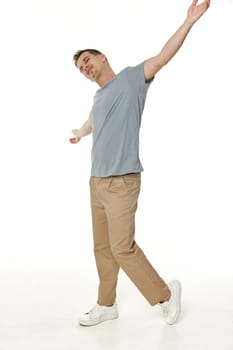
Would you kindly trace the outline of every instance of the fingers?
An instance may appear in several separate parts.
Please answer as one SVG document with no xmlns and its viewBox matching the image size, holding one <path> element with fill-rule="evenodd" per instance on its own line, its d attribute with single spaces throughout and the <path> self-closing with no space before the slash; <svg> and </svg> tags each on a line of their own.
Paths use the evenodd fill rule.
<svg viewBox="0 0 233 350">
<path fill-rule="evenodd" d="M 70 143 L 74 144 L 78 144 L 76 143 L 80 142 L 81 138 L 76 136 L 76 137 L 71 138 L 69 139 Z"/>
<path fill-rule="evenodd" d="M 206 0 L 204 1 L 199 5 L 201 6 L 202 4 L 202 8 L 206 10 L 209 8 L 210 4 L 210 0 Z"/>
<path fill-rule="evenodd" d="M 199 0 L 193 0 L 192 4 L 190 5 L 192 6 L 196 6 L 198 1 Z"/>
<path fill-rule="evenodd" d="M 207 9 L 210 5 L 210 0 L 205 0 L 199 5 L 206 5 Z"/>
<path fill-rule="evenodd" d="M 207 9 L 210 5 L 210 0 L 205 0 L 199 5 L 203 5 L 206 4 L 207 5 Z M 197 4 L 199 0 L 193 0 L 192 4 L 190 5 L 193 6 L 197 6 Z"/>
<path fill-rule="evenodd" d="M 74 138 L 70 138 L 69 140 L 71 144 L 75 144 L 79 141 L 78 140 L 75 136 Z"/>
</svg>

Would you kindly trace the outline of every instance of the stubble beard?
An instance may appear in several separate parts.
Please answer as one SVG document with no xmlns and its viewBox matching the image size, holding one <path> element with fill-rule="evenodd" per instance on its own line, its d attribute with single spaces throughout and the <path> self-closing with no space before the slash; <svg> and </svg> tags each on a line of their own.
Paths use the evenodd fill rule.
<svg viewBox="0 0 233 350">
<path fill-rule="evenodd" d="M 91 75 L 91 80 L 95 82 L 99 79 L 98 78 L 99 75 L 97 70 L 94 70 L 92 74 Z"/>
</svg>

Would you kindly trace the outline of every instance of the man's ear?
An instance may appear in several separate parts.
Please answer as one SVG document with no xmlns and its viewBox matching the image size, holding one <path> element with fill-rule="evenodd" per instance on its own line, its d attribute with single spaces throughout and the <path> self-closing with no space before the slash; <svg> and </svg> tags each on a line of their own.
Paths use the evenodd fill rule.
<svg viewBox="0 0 233 350">
<path fill-rule="evenodd" d="M 106 58 L 104 54 L 101 54 L 101 58 L 102 62 L 105 62 L 106 60 Z"/>
</svg>

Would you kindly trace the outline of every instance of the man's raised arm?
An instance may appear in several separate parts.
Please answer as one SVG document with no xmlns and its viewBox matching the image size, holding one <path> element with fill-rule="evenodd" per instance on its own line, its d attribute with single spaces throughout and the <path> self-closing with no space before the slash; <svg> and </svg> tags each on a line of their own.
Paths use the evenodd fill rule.
<svg viewBox="0 0 233 350">
<path fill-rule="evenodd" d="M 145 61 L 144 65 L 145 79 L 148 81 L 153 78 L 156 73 L 165 65 L 168 63 L 181 47 L 186 37 L 193 25 L 206 11 L 210 5 L 210 0 L 204 0 L 201 4 L 197 5 L 198 0 L 193 0 L 193 1 L 187 12 L 187 16 L 184 22 L 171 38 L 167 42 L 162 49 L 158 55 L 151 58 Z"/>
</svg>

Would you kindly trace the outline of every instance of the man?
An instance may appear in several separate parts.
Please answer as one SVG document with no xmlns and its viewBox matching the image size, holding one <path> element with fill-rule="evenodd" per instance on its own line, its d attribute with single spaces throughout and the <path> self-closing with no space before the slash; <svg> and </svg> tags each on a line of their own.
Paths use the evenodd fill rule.
<svg viewBox="0 0 233 350">
<path fill-rule="evenodd" d="M 71 144 L 76 144 L 86 135 L 93 133 L 92 164 L 90 183 L 94 246 L 94 250 L 99 279 L 99 288 L 97 304 L 80 319 L 80 325 L 90 326 L 98 324 L 103 321 L 114 319 L 118 317 L 118 313 L 116 301 L 116 287 L 119 268 L 122 268 L 142 294 L 151 305 L 161 305 L 166 323 L 172 325 L 178 320 L 181 310 L 181 283 L 176 280 L 166 284 L 152 266 L 134 240 L 135 228 L 135 215 L 140 188 L 140 174 L 143 169 L 139 157 L 139 130 L 147 91 L 155 75 L 162 67 L 168 63 L 180 48 L 193 25 L 205 12 L 210 4 L 210 0 L 205 0 L 198 5 L 198 0 L 194 0 L 188 10 L 185 21 L 165 45 L 159 54 L 134 67 L 128 67 L 116 75 L 104 54 L 97 50 L 89 49 L 78 51 L 74 56 L 75 65 L 86 78 L 97 83 L 100 87 L 95 94 L 93 106 L 89 118 L 79 130 L 73 130 L 74 137 L 70 139 Z"/>
</svg>

